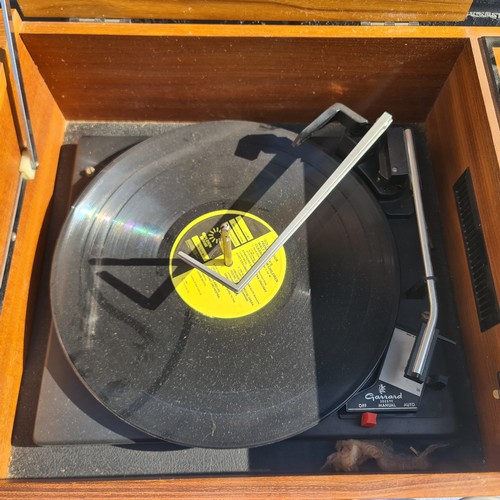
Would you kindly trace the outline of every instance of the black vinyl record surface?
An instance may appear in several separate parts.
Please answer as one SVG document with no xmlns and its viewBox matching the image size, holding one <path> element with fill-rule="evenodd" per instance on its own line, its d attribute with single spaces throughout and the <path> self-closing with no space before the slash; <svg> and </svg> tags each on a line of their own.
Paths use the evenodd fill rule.
<svg viewBox="0 0 500 500">
<path fill-rule="evenodd" d="M 354 174 L 349 175 L 239 297 L 177 259 L 177 250 L 187 251 L 236 280 L 282 231 L 338 165 L 333 159 L 308 143 L 292 149 L 293 132 L 256 123 L 223 121 L 187 126 L 138 144 L 106 168 L 78 199 L 62 231 L 54 257 L 51 280 L 51 299 L 55 326 L 66 353 L 83 382 L 103 405 L 128 423 L 152 435 L 182 445 L 223 448 L 255 446 L 278 441 L 307 429 L 336 409 L 366 381 L 386 348 L 394 327 L 399 294 L 398 264 L 391 232 L 378 203 Z M 218 240 L 222 221 L 230 223 L 235 263 L 231 268 L 224 266 Z"/>
</svg>

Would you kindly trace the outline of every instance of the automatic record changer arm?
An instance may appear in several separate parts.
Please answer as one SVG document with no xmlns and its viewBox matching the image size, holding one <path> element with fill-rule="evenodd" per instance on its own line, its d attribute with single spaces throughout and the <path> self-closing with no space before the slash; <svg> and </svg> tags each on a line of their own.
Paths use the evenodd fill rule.
<svg viewBox="0 0 500 500">
<path fill-rule="evenodd" d="M 392 116 L 385 111 L 357 143 L 342 145 L 350 151 L 338 167 L 284 230 L 238 282 L 233 282 L 182 251 L 178 252 L 178 257 L 193 267 L 204 273 L 236 294 L 240 293 L 263 268 L 276 253 L 295 233 L 299 228 L 344 178 L 360 161 L 392 124 Z M 437 334 L 436 328 L 438 309 L 435 282 L 429 248 L 425 218 L 422 202 L 418 169 L 411 130 L 405 129 L 404 134 L 405 144 L 422 253 L 430 306 L 429 317 L 422 331 L 416 338 L 406 369 L 405 376 L 419 383 L 425 382 Z M 367 124 L 367 120 L 341 104 L 335 104 L 325 111 L 299 134 L 294 142 L 294 146 L 298 146 L 334 121 L 340 122 L 349 130 L 354 131 Z M 225 239 L 229 244 L 222 245 L 226 265 L 230 265 L 230 247 L 229 239 Z"/>
</svg>

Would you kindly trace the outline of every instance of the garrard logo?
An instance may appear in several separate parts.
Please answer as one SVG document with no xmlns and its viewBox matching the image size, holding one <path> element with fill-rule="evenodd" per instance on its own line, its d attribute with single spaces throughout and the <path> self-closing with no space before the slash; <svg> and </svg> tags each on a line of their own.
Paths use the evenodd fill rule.
<svg viewBox="0 0 500 500">
<path fill-rule="evenodd" d="M 403 399 L 403 395 L 402 392 L 395 394 L 386 394 L 387 389 L 385 384 L 380 383 L 378 386 L 378 390 L 379 394 L 369 393 L 365 394 L 365 399 L 372 401 L 387 401 Z"/>
</svg>

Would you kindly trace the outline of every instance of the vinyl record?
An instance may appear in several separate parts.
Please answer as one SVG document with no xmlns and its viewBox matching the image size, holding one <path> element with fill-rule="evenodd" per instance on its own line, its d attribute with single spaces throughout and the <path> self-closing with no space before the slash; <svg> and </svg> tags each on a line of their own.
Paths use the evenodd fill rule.
<svg viewBox="0 0 500 500">
<path fill-rule="evenodd" d="M 287 225 L 338 165 L 333 159 L 309 143 L 293 149 L 294 134 L 283 129 L 254 123 L 221 121 L 181 127 L 165 135 L 146 140 L 119 157 L 96 178 L 73 207 L 60 236 L 53 261 L 51 281 L 51 300 L 55 325 L 63 347 L 80 378 L 100 402 L 120 418 L 151 435 L 182 445 L 223 448 L 256 446 L 277 441 L 304 431 L 344 403 L 369 377 L 387 345 L 394 326 L 399 294 L 398 264 L 391 232 L 375 199 L 354 173 L 348 176 L 239 297 L 176 258 L 178 250 L 185 250 L 236 280 Z M 221 222 L 230 223 L 235 264 L 225 267 L 219 243 Z"/>
</svg>

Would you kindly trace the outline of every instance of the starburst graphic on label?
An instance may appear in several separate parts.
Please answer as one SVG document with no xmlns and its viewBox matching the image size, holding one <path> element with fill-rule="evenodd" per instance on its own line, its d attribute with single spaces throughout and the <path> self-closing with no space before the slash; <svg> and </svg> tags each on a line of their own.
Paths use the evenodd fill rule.
<svg viewBox="0 0 500 500">
<path fill-rule="evenodd" d="M 211 243 L 215 244 L 219 242 L 221 236 L 221 232 L 220 227 L 214 227 L 208 232 L 207 236 L 208 238 Z"/>
<path fill-rule="evenodd" d="M 378 389 L 379 393 L 381 394 L 385 394 L 386 390 L 386 386 L 383 384 L 379 384 Z"/>
</svg>

